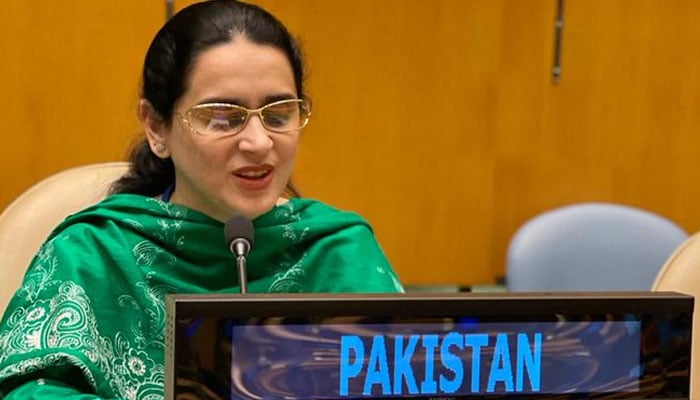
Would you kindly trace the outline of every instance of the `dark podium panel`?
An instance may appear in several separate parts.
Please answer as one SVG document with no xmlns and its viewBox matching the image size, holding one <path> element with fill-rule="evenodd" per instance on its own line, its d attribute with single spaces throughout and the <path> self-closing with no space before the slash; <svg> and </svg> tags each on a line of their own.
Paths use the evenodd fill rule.
<svg viewBox="0 0 700 400">
<path fill-rule="evenodd" d="M 170 295 L 167 299 L 166 399 L 367 399 L 390 398 L 421 399 L 583 399 L 689 399 L 693 297 L 674 293 L 644 292 L 583 292 L 579 293 L 544 293 L 341 295 Z"/>
</svg>

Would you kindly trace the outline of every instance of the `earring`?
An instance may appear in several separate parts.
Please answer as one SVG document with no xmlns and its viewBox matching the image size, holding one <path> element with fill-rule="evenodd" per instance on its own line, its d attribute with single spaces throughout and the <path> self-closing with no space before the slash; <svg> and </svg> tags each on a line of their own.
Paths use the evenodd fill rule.
<svg viewBox="0 0 700 400">
<path fill-rule="evenodd" d="M 155 145 L 155 150 L 158 154 L 162 153 L 166 151 L 166 147 L 165 146 L 163 143 L 160 142 Z"/>
</svg>

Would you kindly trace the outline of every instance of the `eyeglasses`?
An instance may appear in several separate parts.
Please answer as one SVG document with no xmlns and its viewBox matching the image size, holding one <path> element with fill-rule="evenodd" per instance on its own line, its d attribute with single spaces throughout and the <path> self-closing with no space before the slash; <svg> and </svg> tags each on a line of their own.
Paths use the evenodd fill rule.
<svg viewBox="0 0 700 400">
<path fill-rule="evenodd" d="M 273 102 L 256 109 L 251 109 L 233 104 L 221 103 L 209 103 L 196 105 L 182 114 L 177 114 L 188 128 L 194 133 L 204 136 L 220 137 L 233 135 L 239 133 L 246 127 L 251 115 L 257 115 L 265 128 L 269 131 L 277 133 L 286 133 L 302 129 L 308 124 L 311 113 L 309 104 L 306 100 L 298 99 L 291 99 Z"/>
</svg>

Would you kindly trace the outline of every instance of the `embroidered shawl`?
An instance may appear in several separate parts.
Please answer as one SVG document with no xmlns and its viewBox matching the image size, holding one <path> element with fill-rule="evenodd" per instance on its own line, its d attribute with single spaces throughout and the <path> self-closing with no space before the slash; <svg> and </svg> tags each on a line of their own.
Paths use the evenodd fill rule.
<svg viewBox="0 0 700 400">
<path fill-rule="evenodd" d="M 164 337 L 165 317 L 164 298 L 167 293 L 239 293 L 235 261 L 224 242 L 223 223 L 188 208 L 139 195 L 117 194 L 68 218 L 55 229 L 34 258 L 19 289 L 11 301 L 0 324 L 0 390 L 6 399 L 107 398 L 150 400 L 162 400 L 164 379 Z M 296 292 L 402 292 L 402 287 L 366 221 L 356 214 L 337 210 L 315 200 L 293 199 L 254 220 L 255 242 L 247 260 L 249 292 L 289 293 Z M 95 393 L 87 397 L 79 393 Z"/>
</svg>

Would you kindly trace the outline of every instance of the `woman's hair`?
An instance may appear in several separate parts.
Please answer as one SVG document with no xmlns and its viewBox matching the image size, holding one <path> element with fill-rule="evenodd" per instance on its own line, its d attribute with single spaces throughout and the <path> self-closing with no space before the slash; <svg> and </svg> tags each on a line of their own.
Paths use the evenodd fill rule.
<svg viewBox="0 0 700 400">
<path fill-rule="evenodd" d="M 273 46 L 283 51 L 292 66 L 298 98 L 305 98 L 304 87 L 304 71 L 302 57 L 297 43 L 282 23 L 271 14 L 257 6 L 233 0 L 210 0 L 188 6 L 172 17 L 155 36 L 146 54 L 143 69 L 141 97 L 149 102 L 153 109 L 169 127 L 172 122 L 175 104 L 186 91 L 189 77 L 196 57 L 208 49 L 242 36 L 256 44 Z M 129 156 L 131 167 L 128 173 L 114 183 L 111 189 L 111 193 L 129 193 L 153 196 L 163 193 L 166 188 L 174 183 L 174 166 L 171 158 L 162 159 L 155 155 L 144 136 L 132 149 Z M 288 194 L 299 195 L 290 182 L 286 185 Z"/>
</svg>

